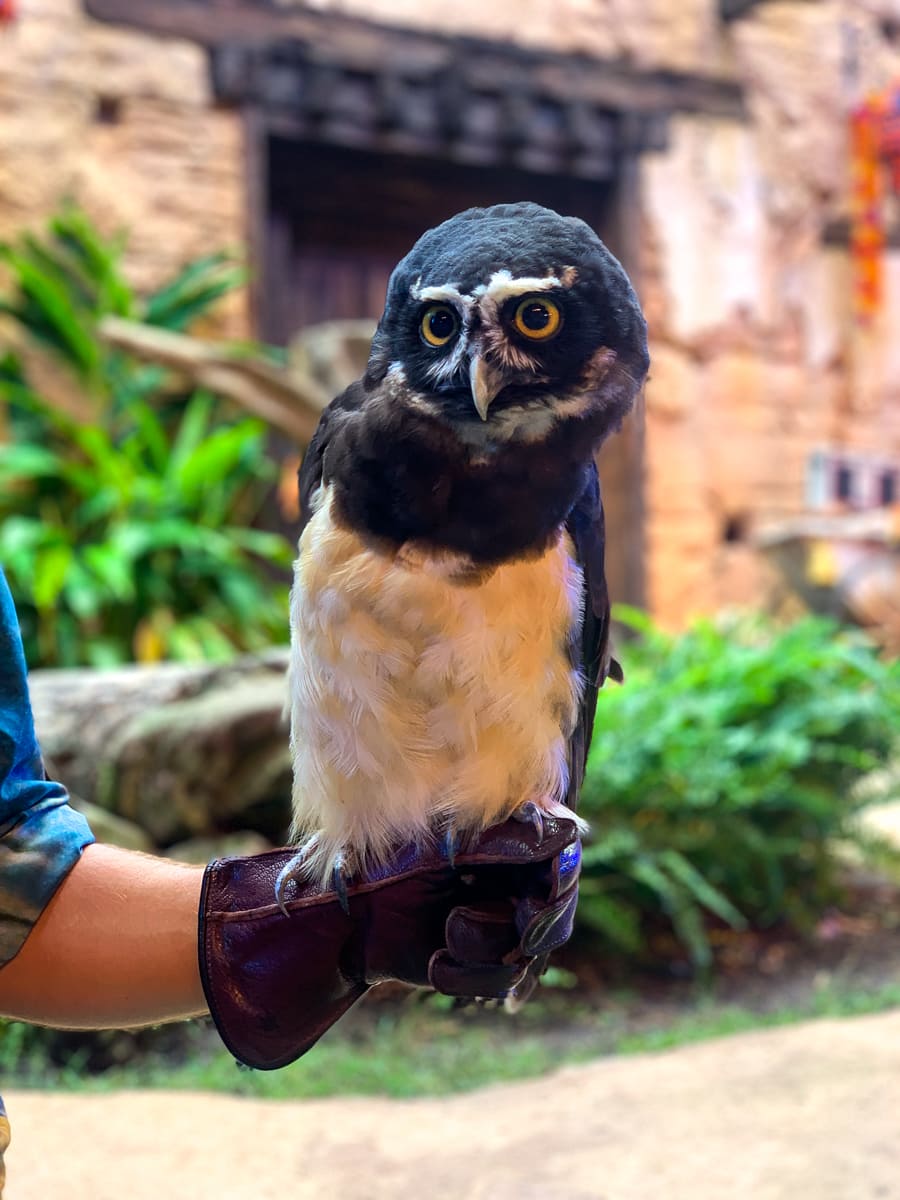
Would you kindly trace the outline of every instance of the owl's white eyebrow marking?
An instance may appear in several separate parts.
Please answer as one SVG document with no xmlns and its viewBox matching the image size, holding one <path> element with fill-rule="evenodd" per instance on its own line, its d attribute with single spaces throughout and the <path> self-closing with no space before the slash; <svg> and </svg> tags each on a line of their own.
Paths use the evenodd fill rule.
<svg viewBox="0 0 900 1200">
<path fill-rule="evenodd" d="M 549 274 L 543 277 L 523 277 L 513 278 L 509 270 L 503 269 L 493 274 L 487 283 L 475 288 L 474 295 L 480 299 L 490 301 L 497 308 L 507 299 L 535 292 L 549 291 L 564 286 L 561 280 L 556 274 Z"/>
<path fill-rule="evenodd" d="M 472 306 L 472 298 L 461 293 L 456 285 L 449 283 L 444 285 L 421 287 L 419 278 L 410 288 L 410 294 L 413 299 L 421 302 L 432 301 L 443 301 L 451 303 L 458 308 L 464 316 Z"/>
</svg>

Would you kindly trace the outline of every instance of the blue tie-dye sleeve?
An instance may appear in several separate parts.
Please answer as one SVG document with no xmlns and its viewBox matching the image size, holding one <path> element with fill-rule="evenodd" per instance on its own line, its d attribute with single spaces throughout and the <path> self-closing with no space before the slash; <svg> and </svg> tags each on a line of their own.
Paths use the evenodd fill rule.
<svg viewBox="0 0 900 1200">
<path fill-rule="evenodd" d="M 46 779 L 35 732 L 26 679 L 26 667 L 17 617 L 5 577 L 0 568 L 0 966 L 16 955 L 30 930 L 83 849 L 94 840 L 85 818 L 69 806 L 67 790 L 60 784 Z"/>
</svg>

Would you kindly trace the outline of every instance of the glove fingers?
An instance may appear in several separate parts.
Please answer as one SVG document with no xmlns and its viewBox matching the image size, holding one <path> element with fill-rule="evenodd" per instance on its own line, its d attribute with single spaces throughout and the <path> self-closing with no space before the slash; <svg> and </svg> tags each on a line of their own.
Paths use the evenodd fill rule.
<svg viewBox="0 0 900 1200">
<path fill-rule="evenodd" d="M 507 965 L 494 964 L 466 965 L 456 962 L 446 950 L 440 950 L 434 955 L 429 966 L 429 981 L 434 988 L 446 995 L 467 998 L 504 999 L 522 978 L 524 969 L 523 964 Z"/>
<path fill-rule="evenodd" d="M 530 824 L 510 819 L 501 824 L 488 829 L 481 834 L 475 847 L 471 850 L 463 848 L 457 853 L 455 861 L 457 867 L 473 866 L 492 863 L 515 864 L 530 864 L 552 859 L 577 842 L 578 832 L 575 821 L 545 814 L 541 836 Z"/>
<path fill-rule="evenodd" d="M 513 908 L 508 902 L 476 907 L 461 906 L 452 910 L 447 920 L 445 934 L 446 945 L 450 955 L 460 964 L 477 964 L 500 963 L 518 949 L 520 937 L 514 918 Z"/>
</svg>

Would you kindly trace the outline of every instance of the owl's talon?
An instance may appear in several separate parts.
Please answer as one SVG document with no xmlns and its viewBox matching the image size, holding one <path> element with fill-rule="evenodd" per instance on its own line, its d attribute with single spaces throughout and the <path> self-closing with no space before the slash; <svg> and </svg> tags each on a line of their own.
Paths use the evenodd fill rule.
<svg viewBox="0 0 900 1200">
<path fill-rule="evenodd" d="M 276 879 L 274 888 L 276 903 L 285 916 L 290 916 L 286 906 L 288 885 L 294 882 L 299 878 L 305 855 L 301 852 L 292 857 L 285 865 L 279 873 Z"/>
<path fill-rule="evenodd" d="M 350 916 L 348 889 L 349 876 L 345 868 L 343 857 L 339 854 L 332 870 L 332 886 L 341 907 L 346 916 Z"/>
<path fill-rule="evenodd" d="M 444 852 L 451 868 L 455 868 L 456 856 L 460 848 L 462 839 L 460 833 L 456 830 L 452 828 L 448 828 L 445 833 L 442 842 Z"/>
<path fill-rule="evenodd" d="M 528 801 L 512 814 L 513 818 L 519 822 L 531 824 L 535 831 L 539 845 L 544 839 L 544 823 L 541 811 L 533 801 Z"/>
</svg>

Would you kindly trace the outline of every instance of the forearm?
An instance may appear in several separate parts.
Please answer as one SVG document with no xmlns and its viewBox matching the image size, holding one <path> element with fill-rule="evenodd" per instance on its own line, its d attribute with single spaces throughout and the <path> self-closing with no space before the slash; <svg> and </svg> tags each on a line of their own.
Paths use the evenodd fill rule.
<svg viewBox="0 0 900 1200">
<path fill-rule="evenodd" d="M 70 872 L 32 930 L 18 954 L 0 970 L 0 1014 L 34 1023 L 66 1028 L 131 1027 L 185 1018 L 206 1012 L 197 961 L 197 915 L 203 869 L 102 845 L 89 845 Z"/>
</svg>

